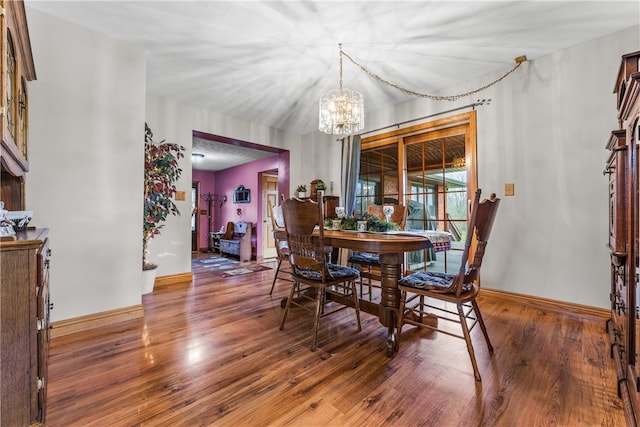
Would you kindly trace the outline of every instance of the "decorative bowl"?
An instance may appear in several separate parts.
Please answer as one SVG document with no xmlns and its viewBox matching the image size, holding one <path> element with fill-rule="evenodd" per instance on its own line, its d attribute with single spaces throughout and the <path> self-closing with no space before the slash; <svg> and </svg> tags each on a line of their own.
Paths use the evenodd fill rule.
<svg viewBox="0 0 640 427">
<path fill-rule="evenodd" d="M 28 224 L 32 218 L 33 214 L 33 211 L 8 211 L 5 215 L 5 219 L 12 223 L 15 231 L 24 231 L 27 227 Z"/>
</svg>

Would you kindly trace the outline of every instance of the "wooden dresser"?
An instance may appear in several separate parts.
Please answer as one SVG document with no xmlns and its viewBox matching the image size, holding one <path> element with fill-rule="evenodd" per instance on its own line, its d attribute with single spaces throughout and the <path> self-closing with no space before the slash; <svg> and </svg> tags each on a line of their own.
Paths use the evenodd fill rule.
<svg viewBox="0 0 640 427">
<path fill-rule="evenodd" d="M 44 424 L 46 412 L 47 366 L 49 334 L 49 244 L 47 229 L 31 229 L 19 233 L 14 237 L 3 237 L 0 243 L 0 426 L 24 426 Z M 24 6 L 21 0 L 0 0 L 0 107 L 0 199 L 10 211 L 25 210 L 25 180 L 29 170 L 28 133 L 28 82 L 36 79 Z"/>
<path fill-rule="evenodd" d="M 606 146 L 610 153 L 604 172 L 609 178 L 609 246 L 611 265 L 611 291 L 610 296 L 612 317 L 606 322 L 611 341 L 611 356 L 615 361 L 617 372 L 618 393 L 623 402 L 628 426 L 637 426 L 640 421 L 640 294 L 638 275 L 640 271 L 639 258 L 640 226 L 639 222 L 640 208 L 640 184 L 638 144 L 640 137 L 640 51 L 623 55 L 615 87 L 618 120 L 619 128 L 612 131 Z"/>
<path fill-rule="evenodd" d="M 50 249 L 47 229 L 30 229 L 17 233 L 16 240 L 0 242 L 0 426 L 22 426 L 44 424 L 46 412 L 47 367 L 49 335 L 49 265 Z"/>
</svg>

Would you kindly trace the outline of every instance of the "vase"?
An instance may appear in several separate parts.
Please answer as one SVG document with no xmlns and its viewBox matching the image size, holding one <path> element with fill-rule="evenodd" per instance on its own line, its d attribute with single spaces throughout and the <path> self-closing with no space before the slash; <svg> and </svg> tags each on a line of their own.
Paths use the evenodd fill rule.
<svg viewBox="0 0 640 427">
<path fill-rule="evenodd" d="M 298 192 L 298 198 L 306 198 L 306 192 Z"/>
<path fill-rule="evenodd" d="M 157 265 L 154 268 L 143 270 L 142 294 L 145 295 L 153 292 L 157 271 Z"/>
</svg>

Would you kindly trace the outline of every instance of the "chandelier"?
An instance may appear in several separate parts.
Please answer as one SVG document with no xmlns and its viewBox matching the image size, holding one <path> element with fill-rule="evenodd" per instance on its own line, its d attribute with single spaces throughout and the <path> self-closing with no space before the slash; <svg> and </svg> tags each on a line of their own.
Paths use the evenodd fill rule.
<svg viewBox="0 0 640 427">
<path fill-rule="evenodd" d="M 319 101 L 319 130 L 327 134 L 342 135 L 349 135 L 357 132 L 363 129 L 364 125 L 364 98 L 359 92 L 347 89 L 343 89 L 342 68 L 342 44 L 339 44 L 339 89 L 327 92 Z"/>
</svg>

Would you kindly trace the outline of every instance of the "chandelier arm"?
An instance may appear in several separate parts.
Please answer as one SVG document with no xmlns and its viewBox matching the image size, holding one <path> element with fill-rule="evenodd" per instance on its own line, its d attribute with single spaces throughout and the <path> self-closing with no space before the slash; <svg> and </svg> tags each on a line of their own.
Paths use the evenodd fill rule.
<svg viewBox="0 0 640 427">
<path fill-rule="evenodd" d="M 351 61 L 355 65 L 371 77 L 386 85 L 394 88 L 409 95 L 436 100 L 456 101 L 460 98 L 468 96 L 479 92 L 485 90 L 501 81 L 519 68 L 524 61 L 516 61 L 516 65 L 506 73 L 494 81 L 474 90 L 462 94 L 454 95 L 444 95 L 444 96 L 425 94 L 406 89 L 384 79 L 378 75 L 372 72 L 356 61 L 349 55 L 340 48 L 340 55 L 345 57 Z M 342 64 L 342 59 L 339 63 Z"/>
</svg>

